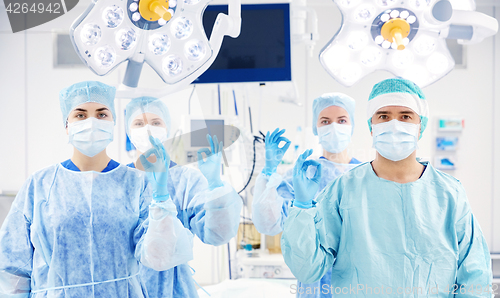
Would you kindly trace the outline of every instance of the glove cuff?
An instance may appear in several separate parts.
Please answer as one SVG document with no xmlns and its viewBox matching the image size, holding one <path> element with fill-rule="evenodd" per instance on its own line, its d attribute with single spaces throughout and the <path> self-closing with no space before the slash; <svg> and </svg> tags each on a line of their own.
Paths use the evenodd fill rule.
<svg viewBox="0 0 500 298">
<path fill-rule="evenodd" d="M 314 200 L 310 200 L 306 202 L 302 202 L 297 200 L 293 200 L 292 202 L 292 206 L 298 207 L 304 209 L 309 209 L 315 206 L 315 202 L 312 201 Z"/>
</svg>

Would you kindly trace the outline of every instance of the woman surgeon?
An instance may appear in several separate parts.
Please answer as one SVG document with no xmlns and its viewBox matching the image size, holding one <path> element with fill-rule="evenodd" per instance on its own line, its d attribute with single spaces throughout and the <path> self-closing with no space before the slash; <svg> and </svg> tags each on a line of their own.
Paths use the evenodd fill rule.
<svg viewBox="0 0 500 298">
<path fill-rule="evenodd" d="M 162 183 L 166 172 L 161 169 L 168 159 L 163 147 L 155 144 L 149 153 L 156 156 L 156 163 L 147 165 L 157 171 L 150 174 L 155 178 L 148 181 L 144 172 L 119 164 L 107 155 L 106 148 L 112 140 L 116 116 L 114 108 L 115 89 L 100 82 L 87 81 L 75 84 L 59 92 L 64 124 L 74 149 L 71 159 L 40 170 L 31 175 L 20 190 L 0 231 L 0 297 L 130 297 L 139 298 L 148 296 L 139 276 L 139 264 L 158 270 L 167 270 L 192 259 L 191 232 L 183 227 L 177 216 L 177 209 Z"/>
</svg>

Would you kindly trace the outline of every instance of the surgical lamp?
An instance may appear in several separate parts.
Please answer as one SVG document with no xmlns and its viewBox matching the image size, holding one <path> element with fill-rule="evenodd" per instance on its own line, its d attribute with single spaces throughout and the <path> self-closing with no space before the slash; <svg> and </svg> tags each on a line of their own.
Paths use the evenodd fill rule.
<svg viewBox="0 0 500 298">
<path fill-rule="evenodd" d="M 393 74 L 413 81 L 422 87 L 432 84 L 450 72 L 453 68 L 455 63 L 447 47 L 445 39 L 458 39 L 459 44 L 473 44 L 481 42 L 484 38 L 494 35 L 498 29 L 497 19 L 475 11 L 475 0 L 402 0 L 334 0 L 342 14 L 343 20 L 340 28 L 331 41 L 322 50 L 319 57 L 321 63 L 330 75 L 344 86 L 351 86 L 368 74 L 379 69 L 388 71 Z"/>
<path fill-rule="evenodd" d="M 218 53 L 225 35 L 235 38 L 239 35 L 241 24 L 241 0 L 229 0 L 228 14 L 219 14 L 214 24 L 209 40 L 206 35 L 202 23 L 202 15 L 210 0 L 93 0 L 87 10 L 71 25 L 70 36 L 77 53 L 88 67 L 96 74 L 102 76 L 108 74 L 124 61 L 128 63 L 123 83 L 118 90 L 117 98 L 132 98 L 146 95 L 160 97 L 184 88 L 210 67 Z M 151 66 L 168 86 L 155 90 L 136 89 L 144 61 Z"/>
</svg>

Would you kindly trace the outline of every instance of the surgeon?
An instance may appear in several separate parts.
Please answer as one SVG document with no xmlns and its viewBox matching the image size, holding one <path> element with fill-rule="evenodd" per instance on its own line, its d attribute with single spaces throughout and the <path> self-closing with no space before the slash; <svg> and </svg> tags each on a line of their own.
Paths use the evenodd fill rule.
<svg viewBox="0 0 500 298">
<path fill-rule="evenodd" d="M 217 137 L 212 138 L 207 136 L 210 148 L 200 149 L 198 153 L 198 164 L 200 171 L 170 162 L 168 168 L 168 190 L 176 207 L 178 219 L 182 222 L 183 226 L 199 237 L 204 243 L 216 246 L 228 243 L 230 239 L 236 236 L 239 224 L 242 201 L 240 197 L 229 184 L 221 180 L 220 173 L 223 144 L 218 142 Z M 150 97 L 141 97 L 132 100 L 126 107 L 126 117 L 125 121 L 127 133 L 139 154 L 149 151 L 155 145 L 150 142 L 150 135 L 162 142 L 166 141 L 171 131 L 171 118 L 167 107 L 161 100 Z M 198 297 L 191 270 L 187 264 L 181 264 L 169 270 L 159 272 L 141 265 L 140 276 L 145 283 L 150 298 L 183 297 Z M 131 167 L 142 168 L 143 157 L 138 162 L 127 165 Z M 202 156 L 202 152 L 206 155 L 206 159 Z"/>
<path fill-rule="evenodd" d="M 478 223 L 472 212 L 463 187 L 457 179 L 436 169 L 429 162 L 419 162 L 416 157 L 417 143 L 428 123 L 428 104 L 420 88 L 410 81 L 400 78 L 393 78 L 382 81 L 374 86 L 369 97 L 367 119 L 373 138 L 373 145 L 377 152 L 375 160 L 360 165 L 328 185 L 316 199 L 317 204 L 313 200 L 321 184 L 318 176 L 308 177 L 306 173 L 308 167 L 322 168 L 315 160 L 306 160 L 310 152 L 306 152 L 300 156 L 294 168 L 295 197 L 282 236 L 282 250 L 286 263 L 299 280 L 306 283 L 318 281 L 333 266 L 331 288 L 335 296 L 356 297 L 491 297 L 492 275 L 489 250 Z"/>
<path fill-rule="evenodd" d="M 172 200 L 173 196 L 165 186 L 169 178 L 169 172 L 160 170 L 168 160 L 168 156 L 157 140 L 146 155 L 156 157 L 156 163 L 145 162 L 146 173 L 119 164 L 107 155 L 106 148 L 112 140 L 116 116 L 114 106 L 115 88 L 99 82 L 88 81 L 75 84 L 60 91 L 60 103 L 63 116 L 63 123 L 69 136 L 69 142 L 74 148 L 73 156 L 68 160 L 48 167 L 32 174 L 20 189 L 0 230 L 0 297 L 55 297 L 125 297 L 136 298 L 147 297 L 139 277 L 139 263 L 155 270 L 167 270 L 192 259 L 192 236 L 177 217 L 177 210 Z"/>
<path fill-rule="evenodd" d="M 336 178 L 360 163 L 357 159 L 350 157 L 347 148 L 351 140 L 354 126 L 355 101 L 350 97 L 341 93 L 329 93 L 316 98 L 313 102 L 313 133 L 319 136 L 319 141 L 323 148 L 323 155 L 316 162 L 322 165 L 320 173 L 319 187 L 314 194 L 313 199 L 325 187 Z M 285 130 L 276 129 L 273 133 L 268 132 L 265 139 L 266 155 L 266 162 L 264 170 L 257 178 L 254 196 L 252 218 L 255 226 L 259 232 L 269 235 L 275 235 L 283 231 L 284 222 L 289 215 L 291 201 L 293 201 L 296 194 L 292 171 L 287 172 L 284 178 L 275 172 L 290 144 L 289 140 L 283 136 Z M 298 283 L 296 291 L 298 297 L 332 297 L 329 288 L 331 281 L 331 270 L 326 270 L 320 280 L 310 284 Z M 323 290 L 323 286 L 327 286 L 328 290 Z M 280 148 L 280 142 L 284 144 Z"/>
</svg>

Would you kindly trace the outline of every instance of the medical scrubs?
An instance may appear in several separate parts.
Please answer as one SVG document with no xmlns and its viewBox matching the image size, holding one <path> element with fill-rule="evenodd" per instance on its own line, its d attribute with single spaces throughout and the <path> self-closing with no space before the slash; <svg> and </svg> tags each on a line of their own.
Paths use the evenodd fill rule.
<svg viewBox="0 0 500 298">
<path fill-rule="evenodd" d="M 492 276 L 489 250 L 478 223 L 472 212 L 463 187 L 459 181 L 426 163 L 426 169 L 420 178 L 413 182 L 402 184 L 380 178 L 375 173 L 370 163 L 364 163 L 345 174 L 326 187 L 318 197 L 316 206 L 309 209 L 291 207 L 282 237 L 282 250 L 286 263 L 299 280 L 306 283 L 318 281 L 328 270 L 332 269 L 331 288 L 336 297 L 379 297 L 383 296 L 406 297 L 492 297 L 487 291 L 492 282 Z"/>
<path fill-rule="evenodd" d="M 180 264 L 192 259 L 192 251 L 190 247 L 179 248 L 177 244 L 189 243 L 192 234 L 183 227 L 175 216 L 175 207 L 172 211 L 165 202 L 152 202 L 151 189 L 143 172 L 119 164 L 112 160 L 103 172 L 82 172 L 70 161 L 50 166 L 31 175 L 21 188 L 0 231 L 0 297 L 66 297 L 124 297 L 137 298 L 148 297 L 139 277 L 139 262 L 163 270 L 174 267 L 160 266 L 169 263 Z M 150 217 L 150 213 L 155 213 L 157 217 Z M 158 245 L 164 249 L 158 250 Z"/>
</svg>

